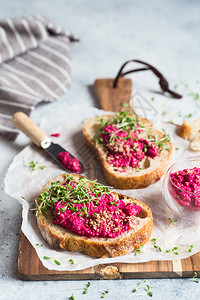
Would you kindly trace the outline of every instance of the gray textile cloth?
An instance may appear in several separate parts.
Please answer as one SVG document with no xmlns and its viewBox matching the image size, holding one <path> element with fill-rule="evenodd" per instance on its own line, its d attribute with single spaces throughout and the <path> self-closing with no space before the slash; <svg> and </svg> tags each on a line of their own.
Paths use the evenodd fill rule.
<svg viewBox="0 0 200 300">
<path fill-rule="evenodd" d="M 13 127 L 12 120 L 12 116 L 15 112 L 20 111 L 24 112 L 29 115 L 34 107 L 41 101 L 54 101 L 60 98 L 69 88 L 71 83 L 70 66 L 71 61 L 69 56 L 70 42 L 73 41 L 73 37 L 68 30 L 67 30 L 40 15 L 31 16 L 13 19 L 7 19 L 0 21 L 0 134 L 4 135 L 10 139 L 14 139 L 18 134 L 18 130 Z"/>
</svg>

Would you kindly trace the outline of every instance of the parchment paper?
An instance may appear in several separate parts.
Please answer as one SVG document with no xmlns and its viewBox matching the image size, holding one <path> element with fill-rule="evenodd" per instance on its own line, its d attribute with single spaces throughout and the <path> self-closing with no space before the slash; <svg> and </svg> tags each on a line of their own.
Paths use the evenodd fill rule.
<svg viewBox="0 0 200 300">
<path fill-rule="evenodd" d="M 158 238 L 157 245 L 161 247 L 162 253 L 156 248 L 151 240 L 145 245 L 140 254 L 132 253 L 124 256 L 104 259 L 95 259 L 83 254 L 66 251 L 53 250 L 42 237 L 37 227 L 35 217 L 31 209 L 35 199 L 46 182 L 52 178 L 64 172 L 50 157 L 44 154 L 42 150 L 31 144 L 18 154 L 15 157 L 9 168 L 5 178 L 5 190 L 7 194 L 13 197 L 20 202 L 23 208 L 23 213 L 22 230 L 36 251 L 43 265 L 50 270 L 78 270 L 104 263 L 120 262 L 129 263 L 133 263 L 144 262 L 152 260 L 175 260 L 188 257 L 200 251 L 200 219 L 196 215 L 192 215 L 191 219 L 181 219 L 179 216 L 178 221 L 168 228 L 170 222 L 168 218 L 174 219 L 177 218 L 170 209 L 166 205 L 161 192 L 162 184 L 162 180 L 144 189 L 134 190 L 115 190 L 127 195 L 132 196 L 146 203 L 152 209 L 154 220 L 154 226 L 152 238 Z M 80 106 L 78 107 L 73 107 L 66 112 L 55 117 L 50 115 L 43 117 L 41 128 L 49 134 L 60 132 L 60 138 L 52 137 L 53 141 L 60 144 L 83 162 L 87 169 L 84 175 L 91 179 L 96 179 L 103 184 L 106 184 L 101 171 L 101 167 L 98 161 L 94 155 L 88 148 L 85 143 L 82 134 L 83 122 L 95 116 L 105 114 L 105 112 L 91 107 Z M 176 153 L 176 160 L 181 158 L 197 155 L 188 150 L 188 142 L 176 135 L 176 125 L 158 122 L 154 126 L 159 129 L 163 128 L 169 133 L 177 148 Z M 28 163 L 33 160 L 38 162 L 39 166 L 46 166 L 43 170 L 38 168 L 34 172 L 28 167 Z M 174 247 L 178 247 L 178 255 L 166 252 L 166 250 Z M 192 252 L 187 251 L 192 243 L 194 246 Z M 68 260 L 74 259 L 74 265 Z M 61 265 L 57 265 L 54 260 L 58 261 Z M 51 258 L 46 260 L 44 256 Z"/>
</svg>

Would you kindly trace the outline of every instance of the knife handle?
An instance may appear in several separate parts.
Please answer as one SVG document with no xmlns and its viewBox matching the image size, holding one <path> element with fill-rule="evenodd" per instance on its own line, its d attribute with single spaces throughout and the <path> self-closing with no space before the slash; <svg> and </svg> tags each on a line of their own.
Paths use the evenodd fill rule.
<svg viewBox="0 0 200 300">
<path fill-rule="evenodd" d="M 13 115 L 12 119 L 13 123 L 17 129 L 18 128 L 21 131 L 32 140 L 33 143 L 40 147 L 45 148 L 47 148 L 48 147 L 51 141 L 47 134 L 42 131 L 25 113 L 21 112 L 17 112 Z"/>
</svg>

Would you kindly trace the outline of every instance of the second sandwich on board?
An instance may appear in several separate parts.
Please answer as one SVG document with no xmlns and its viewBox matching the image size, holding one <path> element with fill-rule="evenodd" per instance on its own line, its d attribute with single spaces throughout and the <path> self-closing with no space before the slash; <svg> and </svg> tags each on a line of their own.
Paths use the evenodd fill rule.
<svg viewBox="0 0 200 300">
<path fill-rule="evenodd" d="M 84 137 L 91 148 L 100 158 L 102 165 L 104 176 L 108 183 L 114 187 L 120 189 L 132 189 L 143 188 L 159 180 L 172 163 L 174 148 L 173 144 L 170 140 L 170 137 L 163 132 L 155 129 L 151 123 L 147 119 L 142 119 L 135 114 L 128 112 L 120 112 L 113 115 L 104 115 L 100 117 L 96 117 L 86 122 L 84 125 L 83 131 Z"/>
</svg>

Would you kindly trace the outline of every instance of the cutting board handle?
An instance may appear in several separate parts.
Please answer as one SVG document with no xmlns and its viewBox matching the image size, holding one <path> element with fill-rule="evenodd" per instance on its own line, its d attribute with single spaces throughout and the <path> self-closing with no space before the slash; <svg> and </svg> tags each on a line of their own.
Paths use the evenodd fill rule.
<svg viewBox="0 0 200 300">
<path fill-rule="evenodd" d="M 25 113 L 21 112 L 16 112 L 13 116 L 12 120 L 15 127 L 19 129 L 21 131 L 32 140 L 33 143 L 40 147 L 45 148 L 44 145 L 48 140 L 49 143 L 50 139 L 46 133 L 45 133 L 28 117 Z"/>
</svg>

